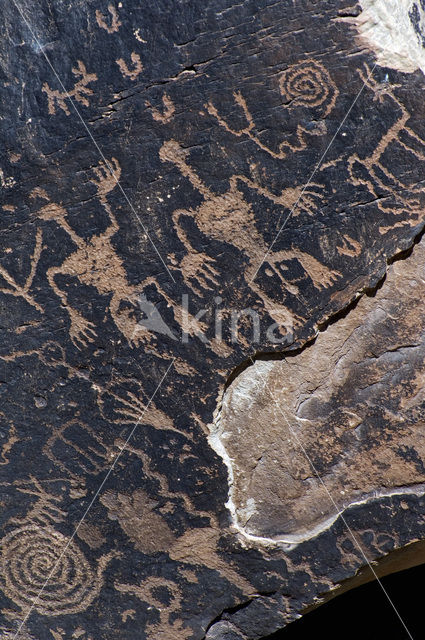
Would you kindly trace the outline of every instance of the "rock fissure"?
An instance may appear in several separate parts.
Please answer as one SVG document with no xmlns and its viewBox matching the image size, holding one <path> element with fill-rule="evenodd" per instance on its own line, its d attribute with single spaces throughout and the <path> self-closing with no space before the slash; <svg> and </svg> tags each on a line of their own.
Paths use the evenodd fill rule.
<svg viewBox="0 0 425 640">
<path fill-rule="evenodd" d="M 253 363 L 230 377 L 216 412 L 209 439 L 210 444 L 222 458 L 228 470 L 229 492 L 227 505 L 234 527 L 246 539 L 262 544 L 296 545 L 318 535 L 333 525 L 343 512 L 371 501 L 408 494 L 424 495 L 425 477 L 406 453 L 415 436 L 414 411 L 422 397 L 415 388 L 409 403 L 400 384 L 413 384 L 421 354 L 425 356 L 425 323 L 408 317 L 425 294 L 422 266 L 425 262 L 425 250 L 422 229 L 411 247 L 387 260 L 387 271 L 373 289 L 359 295 L 354 304 L 327 321 L 313 339 L 294 353 L 257 354 Z M 292 430 L 297 422 L 300 426 L 297 432 L 308 455 L 308 461 L 293 441 Z M 310 466 L 311 459 L 320 470 L 320 480 L 310 473 L 299 476 L 299 470 Z M 385 453 L 379 441 L 392 445 Z M 338 506 L 337 512 L 329 499 L 329 493 Z"/>
</svg>

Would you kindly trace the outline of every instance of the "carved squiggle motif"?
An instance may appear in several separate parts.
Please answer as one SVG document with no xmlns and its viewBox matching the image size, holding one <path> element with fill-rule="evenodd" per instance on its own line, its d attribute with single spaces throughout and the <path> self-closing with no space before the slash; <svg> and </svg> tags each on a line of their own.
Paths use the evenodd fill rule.
<svg viewBox="0 0 425 640">
<path fill-rule="evenodd" d="M 102 583 L 101 575 L 94 573 L 80 549 L 72 541 L 69 545 L 67 538 L 51 527 L 41 527 L 35 524 L 30 524 L 13 530 L 2 539 L 2 553 L 1 562 L 4 582 L 2 591 L 25 612 L 34 604 L 34 608 L 43 615 L 52 616 L 77 613 L 87 608 L 99 593 Z M 38 598 L 37 597 L 47 578 L 53 570 L 48 586 Z M 101 564 L 105 567 L 105 560 Z"/>
<path fill-rule="evenodd" d="M 168 95 L 165 93 L 162 97 L 163 109 L 162 113 L 157 109 L 153 107 L 149 102 L 146 102 L 146 106 L 150 107 L 151 109 L 153 119 L 163 124 L 170 122 L 175 112 L 175 108 L 174 104 Z"/>
<path fill-rule="evenodd" d="M 46 492 L 37 480 L 31 479 L 29 486 L 20 488 L 21 492 L 36 496 L 37 499 L 33 507 L 22 521 L 15 520 L 10 522 L 18 522 L 18 526 L 9 531 L 1 540 L 1 549 L 0 564 L 1 570 L 0 587 L 7 597 L 19 607 L 24 617 L 32 609 L 45 616 L 54 616 L 78 613 L 88 608 L 99 594 L 103 584 L 103 573 L 110 560 L 118 554 L 112 552 L 101 557 L 95 570 L 91 567 L 84 554 L 74 541 L 70 540 L 56 529 L 53 525 L 62 521 L 66 514 L 56 505 L 61 499 Z"/>
<path fill-rule="evenodd" d="M 133 69 L 129 69 L 126 62 L 121 58 L 116 61 L 117 64 L 121 72 L 124 77 L 130 77 L 132 81 L 137 79 L 137 78 L 143 70 L 143 65 L 141 61 L 140 57 L 137 53 L 133 52 L 131 54 L 131 60 L 133 65 Z"/>
<path fill-rule="evenodd" d="M 279 82 L 281 93 L 288 107 L 299 106 L 297 105 L 324 109 L 323 117 L 327 117 L 335 105 L 339 92 L 336 86 L 325 67 L 316 61 L 311 59 L 293 65 L 283 72 L 280 78 Z"/>
<path fill-rule="evenodd" d="M 108 7 L 108 11 L 111 16 L 111 21 L 110 25 L 108 25 L 103 14 L 102 14 L 100 10 L 96 10 L 96 19 L 98 26 L 107 31 L 108 35 L 114 33 L 118 31 L 121 24 L 119 20 L 117 11 L 113 5 L 109 3 Z"/>
<path fill-rule="evenodd" d="M 337 88 L 326 69 L 320 64 L 313 60 L 308 60 L 292 66 L 283 73 L 279 82 L 281 93 L 286 103 L 284 108 L 291 108 L 298 105 L 322 110 L 321 117 L 326 118 L 334 107 L 339 93 Z M 207 112 L 214 117 L 227 132 L 238 137 L 247 136 L 255 143 L 257 147 L 274 158 L 282 160 L 286 158 L 290 152 L 294 153 L 304 150 L 307 146 L 309 136 L 326 134 L 326 125 L 324 121 L 316 128 L 309 130 L 299 123 L 296 129 L 296 143 L 284 141 L 280 143 L 277 152 L 264 144 L 255 132 L 255 123 L 246 101 L 239 90 L 233 94 L 236 104 L 242 109 L 247 125 L 239 130 L 233 129 L 219 113 L 211 100 L 206 106 Z"/>
</svg>

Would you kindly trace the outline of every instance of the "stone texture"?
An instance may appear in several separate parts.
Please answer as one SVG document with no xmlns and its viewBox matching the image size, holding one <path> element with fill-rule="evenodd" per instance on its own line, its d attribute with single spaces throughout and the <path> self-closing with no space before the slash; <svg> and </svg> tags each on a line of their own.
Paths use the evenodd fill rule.
<svg viewBox="0 0 425 640">
<path fill-rule="evenodd" d="M 414 249 L 412 255 L 391 265 L 384 281 L 374 293 L 364 297 L 343 317 L 323 330 L 314 341 L 300 353 L 281 360 L 260 360 L 240 374 L 226 391 L 217 423 L 216 437 L 223 443 L 231 463 L 234 481 L 231 492 L 238 523 L 248 534 L 271 537 L 292 542 L 307 539 L 333 523 L 341 512 L 354 503 L 374 501 L 385 495 L 423 494 L 425 487 L 425 450 L 423 414 L 424 390 L 425 321 L 422 306 L 425 295 L 425 244 L 423 240 Z"/>
<path fill-rule="evenodd" d="M 421 353 L 420 274 L 412 267 L 422 248 L 405 257 L 424 227 L 424 80 L 420 64 L 401 70 L 388 55 L 378 30 L 368 42 L 358 17 L 381 5 L 340 0 L 259 1 L 232 4 L 231 0 L 134 2 L 59 0 L 16 0 L 2 5 L 1 91 L 0 340 L 1 634 L 26 640 L 198 639 L 229 635 L 230 639 L 256 640 L 279 629 L 365 568 L 365 559 L 346 530 L 347 523 L 369 559 L 375 561 L 424 538 L 421 441 Z M 347 475 L 349 495 L 337 498 L 345 519 L 335 517 L 298 452 L 276 469 L 278 501 L 267 498 L 253 520 L 236 521 L 229 506 L 229 475 L 214 423 L 226 386 L 246 380 L 245 364 L 267 352 L 281 359 L 287 391 L 272 379 L 289 418 L 298 411 L 298 431 L 331 489 Z M 395 255 L 403 258 L 393 265 L 381 292 L 394 280 L 404 288 L 382 302 L 386 317 L 379 317 L 379 294 L 349 306 L 379 284 Z M 232 340 L 229 314 L 249 308 L 259 312 L 261 333 L 253 343 L 250 316 L 241 318 L 238 342 Z M 285 423 L 272 416 L 264 428 L 264 442 L 286 432 Z M 345 331 L 358 361 L 337 351 Z M 420 45 L 422 5 L 409 19 Z M 270 400 L 260 412 L 261 394 L 254 397 L 252 413 L 274 414 Z M 331 370 L 339 355 L 346 364 L 339 380 Z M 217 308 L 224 315 L 222 340 L 216 334 Z M 305 539 L 289 545 L 274 539 L 299 534 Z M 184 294 L 188 295 L 190 327 L 185 321 Z M 316 346 L 336 335 L 324 354 Z M 370 493 L 388 488 L 389 494 L 369 500 Z M 237 467 L 249 475 L 250 457 Z M 248 529 L 265 536 L 266 540 L 250 539 Z M 239 496 L 241 504 L 252 494 L 250 486 Z M 319 352 L 313 373 L 307 361 Z M 291 449 L 276 446 L 279 457 Z M 303 509 L 293 509 L 296 495 Z"/>
</svg>

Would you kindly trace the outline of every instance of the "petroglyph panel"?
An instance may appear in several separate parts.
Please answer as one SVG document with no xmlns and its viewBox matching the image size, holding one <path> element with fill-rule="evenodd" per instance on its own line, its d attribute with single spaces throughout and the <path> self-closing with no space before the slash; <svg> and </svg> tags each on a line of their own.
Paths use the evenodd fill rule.
<svg viewBox="0 0 425 640">
<path fill-rule="evenodd" d="M 150 3 L 104 0 L 93 3 L 20 0 L 3 6 L 0 181 L 0 492 L 4 571 L 0 589 L 0 635 L 28 640 L 106 640 L 161 639 L 202 640 L 228 625 L 236 639 L 255 640 L 272 633 L 365 566 L 295 445 L 280 442 L 290 434 L 263 390 L 257 396 L 248 372 L 261 371 L 275 388 L 299 435 L 371 561 L 424 537 L 421 422 L 420 299 L 421 280 L 412 267 L 421 245 L 408 257 L 424 226 L 425 141 L 422 61 L 423 8 L 420 2 L 385 4 L 339 0 L 245 3 L 224 0 Z M 232 439 L 210 432 L 226 387 L 226 400 L 248 381 L 246 414 L 234 416 Z M 395 277 L 400 289 L 381 305 L 389 317 L 380 317 L 380 295 Z M 344 331 L 358 362 L 345 355 L 336 361 Z M 283 361 L 262 360 L 241 373 L 249 358 L 267 353 Z M 366 298 L 389 269 L 388 279 L 374 297 Z M 379 352 L 364 326 L 380 334 Z M 266 421 L 256 433 L 254 415 Z M 225 452 L 233 446 L 233 469 Z M 322 341 L 324 355 L 313 357 Z M 42 575 L 52 573 L 43 590 Z"/>
</svg>

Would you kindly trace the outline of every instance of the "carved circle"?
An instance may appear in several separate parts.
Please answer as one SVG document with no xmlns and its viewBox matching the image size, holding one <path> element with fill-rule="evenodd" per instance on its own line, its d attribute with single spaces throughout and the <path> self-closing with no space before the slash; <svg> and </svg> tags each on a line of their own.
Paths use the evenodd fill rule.
<svg viewBox="0 0 425 640">
<path fill-rule="evenodd" d="M 11 531 L 2 539 L 2 548 L 3 590 L 10 599 L 24 610 L 34 607 L 41 614 L 50 616 L 76 613 L 88 607 L 97 591 L 97 578 L 80 549 L 72 542 L 68 544 L 67 538 L 52 528 L 29 525 Z"/>
<path fill-rule="evenodd" d="M 281 93 L 285 101 L 292 106 L 300 105 L 310 107 L 318 107 L 325 104 L 326 110 L 326 114 L 333 108 L 338 92 L 327 70 L 320 64 L 313 60 L 309 60 L 293 65 L 283 72 L 279 81 Z"/>
</svg>

